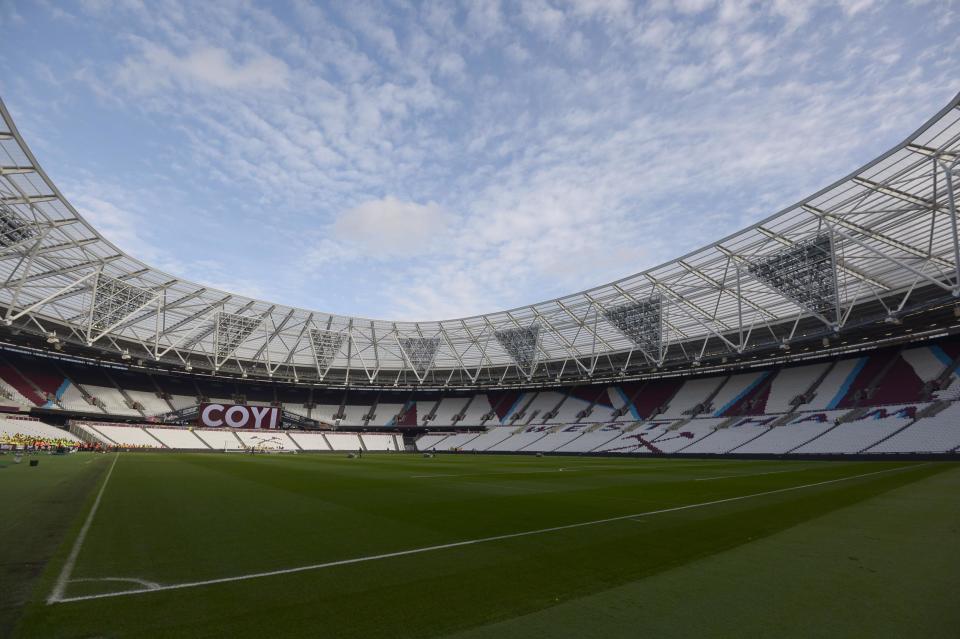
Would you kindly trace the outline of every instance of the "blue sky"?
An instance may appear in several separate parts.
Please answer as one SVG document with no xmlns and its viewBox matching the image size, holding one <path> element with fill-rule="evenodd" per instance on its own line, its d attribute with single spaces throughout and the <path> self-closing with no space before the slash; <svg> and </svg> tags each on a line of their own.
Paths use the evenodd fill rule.
<svg viewBox="0 0 960 639">
<path fill-rule="evenodd" d="M 0 93 L 41 163 L 71 201 L 115 244 L 161 269 L 227 290 L 323 311 L 390 319 L 443 319 L 535 302 L 602 283 L 668 260 L 756 221 L 839 178 L 904 138 L 960 90 L 956 72 L 960 42 L 960 5 L 948 2 L 682 0 L 638 5 L 621 0 L 533 0 L 526 1 L 278 3 L 96 0 L 74 3 L 0 0 Z"/>
</svg>

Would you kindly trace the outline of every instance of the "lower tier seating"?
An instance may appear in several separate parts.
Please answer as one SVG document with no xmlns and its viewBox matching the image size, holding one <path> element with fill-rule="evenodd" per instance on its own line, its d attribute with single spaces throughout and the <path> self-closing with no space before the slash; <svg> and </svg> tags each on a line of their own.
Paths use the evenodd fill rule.
<svg viewBox="0 0 960 639">
<path fill-rule="evenodd" d="M 209 448 L 191 429 L 185 428 L 146 428 L 147 432 L 167 447 L 173 449 L 205 449 Z"/>
<path fill-rule="evenodd" d="M 25 442 L 30 439 L 48 441 L 61 441 L 78 443 L 82 440 L 75 435 L 63 429 L 52 426 L 33 418 L 14 416 L 9 417 L 0 417 L 0 440 L 6 440 L 10 442 L 21 440 L 17 436 L 23 436 L 22 441 Z"/>
<path fill-rule="evenodd" d="M 844 410 L 828 410 L 742 417 L 702 417 L 691 419 L 654 419 L 642 422 L 551 424 L 522 427 L 498 426 L 482 432 L 426 434 L 417 441 L 417 450 L 455 450 L 485 452 L 525 452 L 659 454 L 841 454 L 866 453 L 930 453 L 960 450 L 960 401 L 934 415 L 920 418 L 929 405 L 920 403 Z"/>
</svg>

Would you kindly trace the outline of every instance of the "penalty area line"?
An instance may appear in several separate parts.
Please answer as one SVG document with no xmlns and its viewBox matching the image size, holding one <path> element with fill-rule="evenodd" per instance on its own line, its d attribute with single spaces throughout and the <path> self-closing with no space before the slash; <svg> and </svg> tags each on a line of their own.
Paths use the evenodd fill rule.
<svg viewBox="0 0 960 639">
<path fill-rule="evenodd" d="M 83 525 L 63 566 L 53 589 L 47 600 L 48 605 L 64 600 L 63 594 L 69 581 L 78 556 L 100 504 L 107 485 L 120 454 L 116 453 L 99 491 Z"/>
<path fill-rule="evenodd" d="M 164 585 L 148 589 L 120 591 L 54 599 L 48 599 L 48 604 L 72 602 L 144 594 L 214 585 L 305 572 L 444 550 L 586 527 L 705 507 L 832 484 L 924 466 L 927 462 L 896 467 L 811 483 L 686 505 L 543 528 L 405 550 L 288 568 L 213 579 Z"/>
</svg>

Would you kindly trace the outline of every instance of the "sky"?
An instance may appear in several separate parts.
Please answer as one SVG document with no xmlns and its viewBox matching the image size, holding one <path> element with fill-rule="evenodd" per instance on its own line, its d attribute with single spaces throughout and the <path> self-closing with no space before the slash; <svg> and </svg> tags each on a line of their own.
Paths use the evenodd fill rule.
<svg viewBox="0 0 960 639">
<path fill-rule="evenodd" d="M 791 205 L 862 165 L 904 139 L 959 91 L 960 4 L 948 1 L 681 0 L 636 4 L 621 0 L 307 2 L 85 0 L 81 2 L 0 0 L 0 94 L 39 161 L 70 201 L 112 242 L 141 260 L 175 275 L 229 291 L 320 311 L 391 320 L 433 320 L 467 316 L 537 302 L 611 281 L 681 256 Z"/>
</svg>

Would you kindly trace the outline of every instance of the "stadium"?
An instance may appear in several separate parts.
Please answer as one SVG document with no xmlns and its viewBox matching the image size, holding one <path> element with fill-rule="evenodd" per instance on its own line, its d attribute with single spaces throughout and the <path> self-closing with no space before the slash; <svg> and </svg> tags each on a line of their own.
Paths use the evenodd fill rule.
<svg viewBox="0 0 960 639">
<path fill-rule="evenodd" d="M 960 477 L 960 94 L 934 114 L 918 114 L 904 141 L 852 173 L 728 237 L 648 270 L 562 297 L 470 317 L 412 322 L 337 315 L 239 295 L 170 275 L 116 247 L 76 209 L 42 168 L 5 104 L 0 101 L 0 469 L 0 493 L 12 519 L 2 527 L 5 550 L 2 634 L 21 637 L 328 636 L 374 637 L 599 636 L 953 636 L 960 625 L 953 599 L 960 573 L 957 496 Z"/>
</svg>

